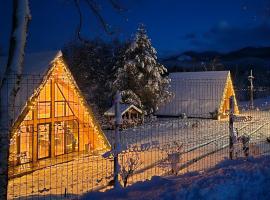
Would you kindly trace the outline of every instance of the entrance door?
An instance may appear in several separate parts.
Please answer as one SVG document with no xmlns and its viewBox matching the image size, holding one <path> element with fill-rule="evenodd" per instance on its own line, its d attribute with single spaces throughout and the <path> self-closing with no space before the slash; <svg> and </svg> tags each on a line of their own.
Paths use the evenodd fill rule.
<svg viewBox="0 0 270 200">
<path fill-rule="evenodd" d="M 65 121 L 64 130 L 65 128 L 65 147 L 66 153 L 70 153 L 73 152 L 78 151 L 79 137 L 78 136 L 78 124 L 76 120 L 71 120 L 69 121 Z"/>
<path fill-rule="evenodd" d="M 50 156 L 50 123 L 45 123 L 43 124 L 38 124 L 38 155 L 38 159 L 46 158 Z"/>
<path fill-rule="evenodd" d="M 67 121 L 55 122 L 55 152 L 56 156 L 59 155 L 61 155 L 65 153 L 71 153 L 77 151 L 78 151 L 79 138 L 78 135 L 78 122 L 75 120 L 69 120 L 71 121 Z"/>
</svg>

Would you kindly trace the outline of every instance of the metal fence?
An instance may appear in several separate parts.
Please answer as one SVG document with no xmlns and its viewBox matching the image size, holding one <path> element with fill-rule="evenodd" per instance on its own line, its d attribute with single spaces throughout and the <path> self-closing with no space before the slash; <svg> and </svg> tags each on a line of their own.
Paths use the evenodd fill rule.
<svg viewBox="0 0 270 200">
<path fill-rule="evenodd" d="M 14 120 L 11 136 L 9 166 L 8 199 L 52 199 L 77 198 L 84 193 L 94 191 L 104 191 L 113 187 L 114 167 L 114 158 L 109 154 L 103 155 L 115 146 L 115 130 L 105 128 L 101 131 L 99 121 L 92 119 L 93 115 L 88 107 L 87 103 L 71 77 L 61 75 L 60 68 L 58 72 L 46 77 L 25 76 L 15 101 Z M 151 179 L 152 176 L 164 176 L 172 174 L 182 174 L 194 171 L 203 171 L 212 167 L 221 161 L 229 157 L 229 98 L 236 95 L 230 86 L 226 79 L 202 79 L 176 79 L 171 85 L 172 97 L 168 102 L 162 105 L 156 115 L 145 116 L 143 124 L 131 125 L 120 129 L 120 139 L 121 151 L 119 155 L 120 170 L 119 177 L 121 185 L 131 185 L 136 182 Z M 270 118 L 269 107 L 270 103 L 267 98 L 254 99 L 255 110 L 250 110 L 248 101 L 241 102 L 235 101 L 235 113 L 238 117 L 234 118 L 234 131 L 237 131 L 239 139 L 244 135 L 249 137 L 249 156 L 256 156 L 269 153 L 270 145 L 266 138 L 270 136 Z M 242 140 L 235 140 L 233 158 L 245 157 Z"/>
</svg>

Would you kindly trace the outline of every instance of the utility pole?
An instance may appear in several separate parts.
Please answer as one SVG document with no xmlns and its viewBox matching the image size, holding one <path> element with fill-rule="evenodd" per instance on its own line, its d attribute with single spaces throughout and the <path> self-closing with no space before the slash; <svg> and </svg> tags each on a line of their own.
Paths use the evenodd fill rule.
<svg viewBox="0 0 270 200">
<path fill-rule="evenodd" d="M 252 69 L 250 72 L 250 76 L 249 74 L 248 79 L 250 83 L 250 109 L 254 109 L 254 107 L 253 95 L 254 89 L 253 82 L 254 76 L 252 74 Z"/>
</svg>

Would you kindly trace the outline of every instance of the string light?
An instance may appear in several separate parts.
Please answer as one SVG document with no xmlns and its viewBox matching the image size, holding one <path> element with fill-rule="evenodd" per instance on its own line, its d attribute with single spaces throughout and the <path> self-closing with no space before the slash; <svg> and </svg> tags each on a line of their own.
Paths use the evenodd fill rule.
<svg viewBox="0 0 270 200">
<path fill-rule="evenodd" d="M 107 141 L 106 137 L 105 137 L 100 128 L 99 129 L 97 125 L 95 125 L 93 119 L 94 117 L 91 111 L 88 110 L 90 109 L 87 104 L 87 103 L 83 97 L 71 73 L 67 67 L 65 65 L 62 57 L 58 57 L 52 61 L 51 67 L 46 76 L 43 77 L 43 80 L 39 87 L 35 89 L 34 90 L 33 94 L 30 96 L 29 100 L 24 107 L 22 113 L 19 115 L 18 120 L 22 120 L 21 125 L 25 124 L 24 123 L 23 120 L 23 116 L 25 116 L 21 114 L 27 110 L 28 112 L 33 110 L 37 105 L 38 99 L 38 95 L 45 87 L 47 83 L 52 81 L 53 80 L 61 80 L 66 84 L 70 82 L 72 83 L 68 86 L 72 89 L 72 91 L 75 95 L 75 99 L 79 102 L 74 104 L 77 106 L 81 105 L 86 109 L 84 115 L 88 123 L 88 127 L 93 129 L 93 134 L 96 135 L 99 140 L 99 141 L 101 148 L 96 148 L 100 150 L 101 150 L 105 148 L 106 150 L 110 148 L 110 145 L 106 145 L 105 141 Z M 12 144 L 15 144 L 17 140 L 15 139 L 21 135 L 21 130 L 19 129 L 13 133 L 11 140 L 10 140 Z M 60 128 L 56 123 L 57 130 L 61 130 L 61 126 Z M 61 75 L 64 72 L 65 76 Z"/>
</svg>

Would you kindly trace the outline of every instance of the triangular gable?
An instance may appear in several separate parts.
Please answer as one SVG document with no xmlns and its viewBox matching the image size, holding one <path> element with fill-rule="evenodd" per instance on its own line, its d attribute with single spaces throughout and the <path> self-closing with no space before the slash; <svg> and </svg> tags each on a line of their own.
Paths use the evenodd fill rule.
<svg viewBox="0 0 270 200">
<path fill-rule="evenodd" d="M 120 103 L 120 109 L 119 107 L 121 114 L 121 115 L 125 114 L 128 110 L 132 108 L 136 110 L 138 112 L 142 114 L 143 113 L 142 110 L 135 106 L 136 105 L 130 104 Z M 114 116 L 115 114 L 115 107 L 114 105 L 103 114 L 106 116 Z"/>
<path fill-rule="evenodd" d="M 132 108 L 141 114 L 142 114 L 142 111 L 140 109 L 133 105 L 130 105 L 128 108 L 123 111 L 122 111 L 121 115 L 125 114 L 128 110 L 132 109 Z"/>
<path fill-rule="evenodd" d="M 55 59 L 51 62 L 46 72 L 37 88 L 35 88 L 33 93 L 26 102 L 22 110 L 16 119 L 14 124 L 13 126 L 12 133 L 14 133 L 17 128 L 25 118 L 31 109 L 32 109 L 37 105 L 37 101 L 40 95 L 42 95 L 42 91 L 46 86 L 46 85 L 57 69 L 59 65 L 60 67 L 61 65 L 61 69 L 64 74 L 64 76 L 68 77 L 68 83 L 70 87 L 70 91 L 73 91 L 77 94 L 72 98 L 77 98 L 77 101 L 81 104 L 82 104 L 86 111 L 82 114 L 77 111 L 77 114 L 76 112 L 78 118 L 80 117 L 79 115 L 84 115 L 84 120 L 88 120 L 97 135 L 98 138 L 102 139 L 102 141 L 104 141 L 105 148 L 109 149 L 110 145 L 107 139 L 101 129 L 98 122 L 96 121 L 93 113 L 91 109 L 87 103 L 83 95 L 75 81 L 70 71 L 63 60 L 61 52 L 56 55 Z M 74 110 L 71 112 L 75 112 L 74 107 L 72 109 L 72 105 L 68 105 L 70 110 Z M 61 77 L 59 77 L 59 83 L 61 79 Z M 73 92 L 69 92 L 70 96 Z"/>
<path fill-rule="evenodd" d="M 238 106 L 234 89 L 233 83 L 232 81 L 230 71 L 227 76 L 226 82 L 224 87 L 223 94 L 220 101 L 219 112 L 219 113 L 223 113 L 225 111 L 229 108 L 228 99 L 231 96 L 233 96 L 234 106 L 234 112 L 235 114 L 239 114 L 239 110 Z M 228 105 L 225 105 L 226 104 Z"/>
</svg>

